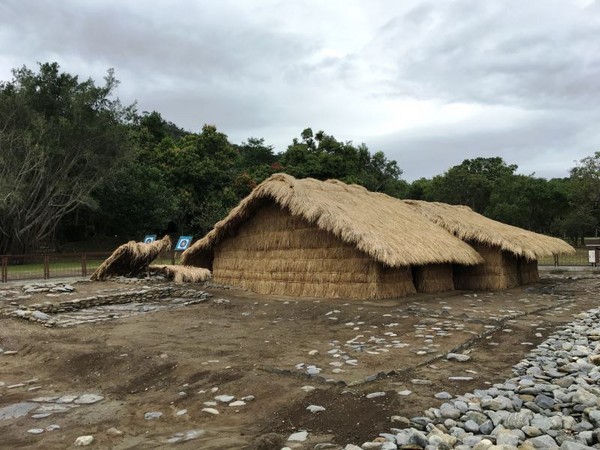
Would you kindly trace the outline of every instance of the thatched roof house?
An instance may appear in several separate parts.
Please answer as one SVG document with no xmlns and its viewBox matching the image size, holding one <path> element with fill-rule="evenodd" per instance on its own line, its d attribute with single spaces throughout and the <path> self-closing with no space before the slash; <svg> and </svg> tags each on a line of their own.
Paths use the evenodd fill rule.
<svg viewBox="0 0 600 450">
<path fill-rule="evenodd" d="M 474 249 L 425 217 L 411 206 L 384 194 L 370 192 L 361 186 L 350 185 L 334 180 L 323 182 L 312 179 L 299 179 L 283 174 L 275 174 L 261 184 L 206 235 L 183 253 L 182 264 L 210 268 L 215 282 L 240 286 L 259 293 L 311 297 L 348 298 L 391 298 L 413 293 L 417 290 L 428 292 L 453 289 L 452 265 L 474 265 L 484 261 Z"/>
<path fill-rule="evenodd" d="M 475 212 L 466 206 L 450 205 L 442 203 L 406 200 L 404 201 L 425 217 L 475 248 L 484 260 L 483 264 L 470 267 L 456 266 L 454 270 L 454 281 L 456 289 L 502 289 L 539 280 L 537 261 L 540 257 L 576 252 L 573 248 L 563 240 L 543 235 L 505 224 L 485 217 Z"/>
</svg>

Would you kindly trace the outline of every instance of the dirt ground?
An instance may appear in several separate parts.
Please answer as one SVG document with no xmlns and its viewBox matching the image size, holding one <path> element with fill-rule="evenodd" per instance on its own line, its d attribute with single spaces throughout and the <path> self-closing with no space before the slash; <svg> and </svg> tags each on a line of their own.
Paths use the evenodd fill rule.
<svg viewBox="0 0 600 450">
<path fill-rule="evenodd" d="M 51 328 L 16 318 L 0 317 L 0 392 L 0 408 L 44 396 L 93 393 L 104 396 L 104 400 L 35 420 L 31 415 L 0 421 L 0 448 L 32 448 L 59 449 L 71 447 L 79 435 L 94 435 L 94 448 L 168 448 L 167 439 L 179 431 L 204 430 L 199 438 L 176 445 L 183 449 L 280 449 L 289 435 L 300 430 L 309 431 L 309 440 L 297 448 L 312 449 L 317 442 L 333 442 L 341 447 L 349 443 L 360 445 L 395 426 L 390 417 L 419 415 L 424 409 L 443 403 L 433 397 L 442 390 L 459 395 L 509 378 L 512 366 L 560 325 L 571 321 L 573 315 L 597 306 L 600 277 L 594 274 L 546 275 L 539 284 L 493 293 L 456 292 L 442 295 L 416 295 L 388 301 L 350 301 L 267 297 L 237 290 L 205 289 L 215 296 L 204 303 L 160 310 L 152 313 L 65 328 Z M 255 396 L 240 407 L 217 403 L 218 416 L 201 410 L 220 393 L 240 398 Z M 79 283 L 70 298 L 124 286 L 116 283 Z M 448 361 L 445 355 L 450 351 L 469 354 L 468 362 Z M 30 435 L 28 429 L 45 427 L 57 423 L 61 429 Z M 145 412 L 162 411 L 160 419 L 145 420 Z M 112 426 L 124 433 L 119 437 L 106 434 Z M 306 409 L 311 404 L 326 408 L 315 414 Z M 366 398 L 372 392 L 385 392 L 385 396 Z M 27 301 L 47 301 L 42 294 Z M 473 379 L 451 381 L 455 376 Z"/>
</svg>

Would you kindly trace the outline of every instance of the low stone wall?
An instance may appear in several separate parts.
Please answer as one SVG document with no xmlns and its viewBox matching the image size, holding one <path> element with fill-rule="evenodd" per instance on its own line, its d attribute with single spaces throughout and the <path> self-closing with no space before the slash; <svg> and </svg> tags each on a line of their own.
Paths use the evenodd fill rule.
<svg viewBox="0 0 600 450">
<path fill-rule="evenodd" d="M 77 299 L 62 301 L 54 303 L 48 302 L 37 304 L 13 306 L 14 310 L 10 311 L 4 311 L 7 315 L 33 321 L 43 322 L 47 322 L 49 318 L 47 314 L 55 314 L 69 312 L 106 305 L 139 302 L 139 303 L 155 301 L 165 298 L 173 297 L 176 298 L 188 298 L 191 300 L 183 304 L 192 304 L 201 302 L 212 296 L 206 292 L 192 289 L 185 289 L 171 286 L 157 287 L 118 292 L 113 294 L 101 294 Z"/>
</svg>

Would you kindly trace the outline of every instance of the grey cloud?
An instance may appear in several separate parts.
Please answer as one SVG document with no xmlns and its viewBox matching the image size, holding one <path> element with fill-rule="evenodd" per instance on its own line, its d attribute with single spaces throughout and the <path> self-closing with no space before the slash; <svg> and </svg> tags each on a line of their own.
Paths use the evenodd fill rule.
<svg viewBox="0 0 600 450">
<path fill-rule="evenodd" d="M 279 103 L 286 97 L 281 94 L 289 80 L 283 79 L 282 74 L 295 68 L 316 47 L 312 39 L 282 30 L 274 24 L 253 23 L 235 9 L 235 4 L 214 5 L 206 11 L 193 8 L 187 12 L 172 2 L 160 2 L 150 11 L 126 7 L 115 2 L 90 3 L 75 1 L 60 2 L 21 0 L 4 3 L 2 7 L 5 29 L 15 46 L 4 51 L 12 53 L 14 59 L 24 58 L 30 67 L 33 61 L 59 60 L 65 70 L 88 75 L 91 66 L 100 70 L 93 77 L 99 79 L 109 67 L 114 67 L 121 82 L 119 94 L 127 104 L 137 99 L 141 110 L 158 110 L 167 118 L 188 129 L 198 130 L 204 122 L 213 123 L 220 127 L 260 127 L 281 114 Z M 76 67 L 65 65 L 65 61 L 84 65 Z M 306 82 L 305 77 L 294 82 Z"/>
<path fill-rule="evenodd" d="M 163 90 L 159 91 L 148 92 L 140 98 L 152 98 L 151 102 L 144 100 L 138 101 L 138 110 L 152 110 L 157 103 L 161 105 L 160 112 L 165 118 L 180 117 L 186 117 L 185 126 L 192 130 L 199 130 L 204 123 L 216 125 L 221 130 L 232 130 L 239 128 L 247 130 L 258 129 L 268 126 L 274 115 L 272 108 L 268 107 L 259 107 L 261 99 L 261 92 L 249 92 L 244 95 L 231 96 L 229 92 L 212 92 L 200 91 L 183 92 L 176 90 Z M 177 124 L 183 126 L 181 119 Z"/>
<path fill-rule="evenodd" d="M 181 77 L 188 80 L 196 78 L 200 83 L 226 79 L 232 83 L 247 78 L 263 81 L 270 79 L 270 70 L 293 63 L 311 48 L 310 39 L 275 31 L 268 27 L 252 26 L 225 6 L 219 12 L 208 15 L 197 9 L 175 11 L 182 16 L 176 17 L 170 3 L 159 4 L 159 8 L 151 14 L 146 14 L 138 9 L 116 8 L 114 3 L 87 4 L 83 2 L 35 2 L 27 1 L 8 2 L 6 20 L 20 25 L 13 29 L 16 51 L 19 47 L 17 37 L 22 35 L 29 36 L 28 48 L 34 54 L 46 53 L 92 55 L 96 59 L 105 61 L 112 66 L 134 68 L 138 76 L 158 72 L 163 76 Z M 156 17 L 162 11 L 163 17 Z M 225 24 L 218 22 L 219 17 Z"/>
<path fill-rule="evenodd" d="M 435 11 L 426 2 L 404 16 L 395 18 L 383 27 L 381 40 L 376 44 L 390 49 L 388 53 L 395 65 L 395 78 L 388 79 L 390 94 L 415 95 L 425 98 L 445 98 L 449 101 L 471 101 L 479 103 L 520 104 L 530 108 L 550 108 L 559 107 L 579 108 L 586 107 L 600 99 L 600 43 L 596 37 L 600 32 L 600 13 L 591 9 L 578 11 L 573 4 L 558 1 L 538 2 L 523 2 L 514 0 L 505 2 L 482 2 L 475 0 L 463 0 L 455 2 L 437 2 Z M 400 41 L 405 45 L 392 45 Z M 415 15 L 420 20 L 415 25 Z"/>
<path fill-rule="evenodd" d="M 589 142 L 599 142 L 600 133 L 593 124 L 600 118 L 600 114 L 579 113 L 571 116 L 559 117 L 549 114 L 542 114 L 513 126 L 504 128 L 492 128 L 484 125 L 478 130 L 473 123 L 465 127 L 448 126 L 432 127 L 391 135 L 375 140 L 370 147 L 383 150 L 388 156 L 396 159 L 403 170 L 406 179 L 413 180 L 422 177 L 430 177 L 444 172 L 450 167 L 470 158 L 502 156 L 507 163 L 519 165 L 519 173 L 530 174 L 534 172 L 538 176 L 551 178 L 568 176 L 568 170 L 574 166 L 574 161 L 593 153 L 594 149 L 589 147 Z"/>
<path fill-rule="evenodd" d="M 524 171 L 546 176 L 564 175 L 573 160 L 593 153 L 600 139 L 595 126 L 599 120 L 600 76 L 600 1 L 583 10 L 564 0 L 545 0 L 488 2 L 477 0 L 413 0 L 406 2 L 383 0 L 366 5 L 362 0 L 285 2 L 281 1 L 241 2 L 234 0 L 178 2 L 167 0 L 2 0 L 0 6 L 0 80 L 9 75 L 7 67 L 32 66 L 38 61 L 58 61 L 64 70 L 99 80 L 111 66 L 122 83 L 117 92 L 125 104 L 137 99 L 141 110 L 156 110 L 180 126 L 197 132 L 203 123 L 214 123 L 236 143 L 256 135 L 281 151 L 308 125 L 335 135 L 339 139 L 365 143 L 373 150 L 384 150 L 390 158 L 397 159 L 408 179 L 437 174 L 471 156 L 501 156 Z M 502 116 L 508 123 L 496 126 L 477 118 L 446 126 L 430 124 L 385 136 L 372 136 L 380 123 L 394 123 L 389 100 L 416 99 L 444 103 L 461 103 L 483 109 L 504 105 L 515 114 Z"/>
</svg>

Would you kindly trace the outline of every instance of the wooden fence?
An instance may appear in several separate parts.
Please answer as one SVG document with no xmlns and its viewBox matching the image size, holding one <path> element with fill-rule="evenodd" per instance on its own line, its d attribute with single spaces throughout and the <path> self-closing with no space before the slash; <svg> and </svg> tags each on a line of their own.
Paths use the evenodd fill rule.
<svg viewBox="0 0 600 450">
<path fill-rule="evenodd" d="M 88 277 L 112 253 L 108 252 L 83 252 L 81 253 L 44 253 L 21 255 L 0 255 L 0 282 L 4 283 L 12 281 L 39 279 L 45 279 L 65 277 Z M 175 264 L 179 259 L 181 253 L 171 250 L 160 255 L 155 262 L 165 264 Z"/>
<path fill-rule="evenodd" d="M 5 283 L 11 281 L 58 278 L 63 277 L 88 277 L 111 253 L 109 252 L 85 252 L 81 253 L 45 253 L 21 255 L 0 255 L 0 282 Z M 578 247 L 576 255 L 565 255 L 543 258 L 538 261 L 539 266 L 590 266 L 587 249 Z M 181 252 L 172 250 L 163 253 L 157 258 L 156 263 L 163 264 L 176 264 L 179 260 Z"/>
</svg>

